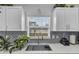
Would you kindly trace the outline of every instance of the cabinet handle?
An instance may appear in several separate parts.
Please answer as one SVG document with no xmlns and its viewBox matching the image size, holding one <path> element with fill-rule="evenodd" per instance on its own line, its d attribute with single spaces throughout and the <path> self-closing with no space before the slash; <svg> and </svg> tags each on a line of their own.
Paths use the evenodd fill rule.
<svg viewBox="0 0 79 59">
<path fill-rule="evenodd" d="M 0 12 L 1 14 L 1 10 Z"/>
</svg>

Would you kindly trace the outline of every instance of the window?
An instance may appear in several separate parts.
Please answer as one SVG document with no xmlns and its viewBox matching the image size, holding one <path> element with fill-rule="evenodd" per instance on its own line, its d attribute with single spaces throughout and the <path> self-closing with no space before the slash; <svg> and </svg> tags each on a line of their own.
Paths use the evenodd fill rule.
<svg viewBox="0 0 79 59">
<path fill-rule="evenodd" d="M 29 35 L 32 36 L 48 36 L 49 34 L 49 17 L 30 17 L 29 20 Z"/>
</svg>

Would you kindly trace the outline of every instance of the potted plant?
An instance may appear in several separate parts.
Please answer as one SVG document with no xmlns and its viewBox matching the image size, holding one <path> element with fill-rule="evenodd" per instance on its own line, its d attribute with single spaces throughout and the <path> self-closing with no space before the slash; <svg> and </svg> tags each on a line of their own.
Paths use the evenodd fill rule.
<svg viewBox="0 0 79 59">
<path fill-rule="evenodd" d="M 0 36 L 0 51 L 4 51 L 4 50 L 8 51 L 10 46 L 11 46 L 11 42 L 8 40 L 11 38 L 7 37 L 5 38 L 2 36 Z"/>
<path fill-rule="evenodd" d="M 19 38 L 14 41 L 14 45 L 10 48 L 9 53 L 12 53 L 12 51 L 21 50 L 23 49 L 21 48 L 25 48 L 24 47 L 28 41 L 29 37 L 26 35 L 21 35 Z"/>
<path fill-rule="evenodd" d="M 70 7 L 70 8 L 74 7 L 74 5 L 70 5 L 70 6 L 66 4 L 56 4 L 55 3 L 54 8 L 59 7 Z"/>
<path fill-rule="evenodd" d="M 56 4 L 55 3 L 54 8 L 59 7 L 69 7 L 65 4 Z"/>
</svg>

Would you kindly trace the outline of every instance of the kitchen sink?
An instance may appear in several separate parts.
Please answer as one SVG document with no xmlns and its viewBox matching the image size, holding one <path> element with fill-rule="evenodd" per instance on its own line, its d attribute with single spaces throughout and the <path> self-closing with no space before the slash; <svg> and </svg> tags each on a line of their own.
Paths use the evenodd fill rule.
<svg viewBox="0 0 79 59">
<path fill-rule="evenodd" d="M 52 50 L 49 45 L 28 45 L 27 49 L 25 50 L 28 51 L 51 51 Z"/>
</svg>

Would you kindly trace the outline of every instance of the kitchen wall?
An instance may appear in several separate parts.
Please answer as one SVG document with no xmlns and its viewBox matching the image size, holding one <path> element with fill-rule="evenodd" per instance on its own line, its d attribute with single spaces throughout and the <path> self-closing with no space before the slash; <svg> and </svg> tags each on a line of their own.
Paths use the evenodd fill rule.
<svg viewBox="0 0 79 59">
<path fill-rule="evenodd" d="M 10 37 L 10 41 L 12 41 L 16 40 L 19 36 L 24 35 L 28 34 L 27 33 L 26 31 L 0 31 L 0 36 L 1 36 L 5 37 L 6 35 Z"/>
<path fill-rule="evenodd" d="M 51 27 L 50 25 L 51 34 L 53 34 L 52 30 L 53 32 L 53 16 L 54 18 L 53 14 L 54 16 L 53 11 L 54 11 L 53 6 L 55 5 L 51 4 L 52 5 L 46 4 L 19 4 L 14 6 L 22 6 L 24 10 L 25 18 L 27 24 L 27 16 L 49 16 L 51 19 L 50 23 Z M 59 42 L 62 36 L 62 35 L 63 34 L 59 34 L 57 35 L 61 35 L 60 38 L 56 39 L 44 40 L 40 40 L 40 42 L 47 42 L 58 43 Z M 29 42 L 37 42 L 39 40 L 32 40 Z M 75 3 L 75 7 L 79 7 L 79 5 L 76 5 Z M 66 34 L 65 36 L 69 39 L 68 35 Z M 27 31 L 27 27 L 28 27 L 26 24 L 26 29 Z M 70 19 L 70 21 L 71 21 L 71 20 Z"/>
<path fill-rule="evenodd" d="M 51 17 L 51 22 L 50 20 L 51 24 L 51 29 L 50 27 L 51 31 L 51 34 L 53 34 L 52 30 L 53 32 L 53 10 L 54 12 L 53 6 L 55 5 L 51 4 L 53 5 L 45 4 L 47 5 L 43 4 L 44 5 L 40 4 L 37 5 L 33 4 L 35 5 L 31 4 L 27 5 L 29 4 L 17 4 L 14 6 L 22 6 L 24 10 L 25 18 L 27 24 L 27 16 L 47 16 Z M 20 32 L 22 31 L 9 31 L 8 33 L 7 31 L 7 36 L 8 34 L 11 38 L 11 41 L 15 41 L 13 40 L 17 39 L 18 36 L 23 34 L 27 34 L 27 32 L 25 31 Z M 51 43 L 49 42 L 54 43 L 59 43 L 60 39 L 60 38 L 56 39 L 51 39 L 45 40 L 41 40 L 39 41 L 44 43 L 47 42 Z M 0 35 L 5 36 L 6 32 L 4 31 L 0 31 Z M 32 42 L 38 42 L 38 40 L 30 40 L 29 42 L 31 43 Z M 26 31 L 28 26 L 27 25 L 26 26 L 25 25 Z M 79 5 L 75 5 L 77 8 Z M 59 34 L 59 35 L 63 36 L 60 34 Z M 67 38 L 67 35 L 66 36 Z"/>
</svg>

